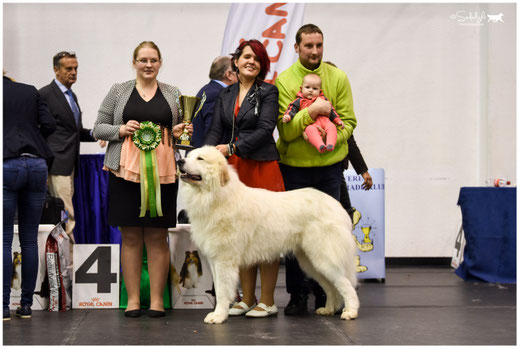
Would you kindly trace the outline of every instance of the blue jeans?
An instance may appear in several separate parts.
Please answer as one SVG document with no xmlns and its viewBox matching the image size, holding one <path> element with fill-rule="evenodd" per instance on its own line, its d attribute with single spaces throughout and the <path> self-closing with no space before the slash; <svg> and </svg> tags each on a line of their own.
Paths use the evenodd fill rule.
<svg viewBox="0 0 520 349">
<path fill-rule="evenodd" d="M 33 302 L 33 297 L 38 270 L 38 228 L 47 191 L 46 183 L 48 170 L 45 159 L 22 156 L 4 160 L 3 165 L 3 309 L 9 308 L 10 299 L 12 266 L 12 249 L 14 217 L 16 209 L 18 208 L 18 227 L 22 258 L 22 279 L 21 306 L 31 306 Z"/>
</svg>

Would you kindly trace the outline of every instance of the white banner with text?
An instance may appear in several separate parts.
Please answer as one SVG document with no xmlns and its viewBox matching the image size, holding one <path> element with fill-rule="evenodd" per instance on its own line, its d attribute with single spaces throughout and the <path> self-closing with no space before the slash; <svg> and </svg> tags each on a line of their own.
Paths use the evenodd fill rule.
<svg viewBox="0 0 520 349">
<path fill-rule="evenodd" d="M 233 3 L 231 5 L 226 25 L 221 55 L 229 55 L 234 52 L 242 40 L 258 39 L 265 46 L 270 59 L 271 65 L 270 73 L 266 77 L 266 81 L 273 83 L 277 75 L 289 67 L 296 61 L 297 57 L 294 48 L 296 33 L 303 23 L 304 8 L 305 4 L 301 3 Z"/>
</svg>

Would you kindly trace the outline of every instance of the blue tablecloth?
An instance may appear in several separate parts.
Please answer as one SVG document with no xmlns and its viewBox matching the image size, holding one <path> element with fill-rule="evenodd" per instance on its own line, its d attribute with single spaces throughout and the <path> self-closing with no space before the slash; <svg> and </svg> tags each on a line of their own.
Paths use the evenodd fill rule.
<svg viewBox="0 0 520 349">
<path fill-rule="evenodd" d="M 463 261 L 455 272 L 459 276 L 465 280 L 474 280 L 490 282 L 511 283 L 516 283 L 516 188 L 474 187 L 463 187 L 460 191 L 458 203 L 461 207 L 464 231 L 466 242 Z"/>
<path fill-rule="evenodd" d="M 76 223 L 74 230 L 74 235 L 76 243 L 87 244 L 121 244 L 121 235 L 117 227 L 109 226 L 107 222 L 108 216 L 108 172 L 102 170 L 103 166 L 104 154 L 86 154 L 80 156 L 80 165 L 74 185 L 75 186 L 73 200 Z"/>
</svg>

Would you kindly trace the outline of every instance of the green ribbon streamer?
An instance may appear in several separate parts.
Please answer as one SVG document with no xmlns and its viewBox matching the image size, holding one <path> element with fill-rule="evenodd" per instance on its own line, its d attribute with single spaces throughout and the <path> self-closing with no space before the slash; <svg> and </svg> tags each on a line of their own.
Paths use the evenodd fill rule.
<svg viewBox="0 0 520 349">
<path fill-rule="evenodd" d="M 160 185 L 159 170 L 158 170 L 156 154 L 155 150 L 151 152 L 153 168 L 154 169 L 153 174 L 153 180 L 154 178 L 156 197 L 155 195 L 156 201 L 156 208 L 158 216 L 163 216 L 162 208 L 161 203 L 161 192 Z"/>
<path fill-rule="evenodd" d="M 159 175 L 155 150 L 147 151 L 141 150 L 140 155 L 141 188 L 141 206 L 140 217 L 145 217 L 146 211 L 150 211 L 150 217 L 152 218 L 163 215 L 161 203 L 161 193 Z"/>
<path fill-rule="evenodd" d="M 140 149 L 140 172 L 141 178 L 140 182 L 141 194 L 141 207 L 139 217 L 145 217 L 146 211 L 150 211 L 150 217 L 152 218 L 163 215 L 161 204 L 161 197 L 159 173 L 157 163 L 156 153 L 155 149 L 159 143 L 162 135 L 161 134 L 160 127 L 150 122 L 142 122 L 139 130 L 137 130 L 133 137 L 134 144 Z"/>
<path fill-rule="evenodd" d="M 141 202 L 141 208 L 139 217 L 144 217 L 146 213 L 147 209 L 147 202 L 146 198 L 148 197 L 146 190 L 145 177 L 146 179 L 145 171 L 145 159 L 144 152 L 142 149 L 140 152 L 140 170 L 141 178 L 140 182 Z"/>
<path fill-rule="evenodd" d="M 145 151 L 146 175 L 146 186 L 148 194 L 148 206 L 150 213 L 150 217 L 157 217 L 156 201 L 156 197 L 154 175 L 154 165 L 152 159 L 151 151 Z"/>
</svg>

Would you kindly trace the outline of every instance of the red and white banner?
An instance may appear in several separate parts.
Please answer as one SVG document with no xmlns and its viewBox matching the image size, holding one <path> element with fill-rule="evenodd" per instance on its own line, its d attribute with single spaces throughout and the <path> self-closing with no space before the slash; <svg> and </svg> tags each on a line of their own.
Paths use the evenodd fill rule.
<svg viewBox="0 0 520 349">
<path fill-rule="evenodd" d="M 256 39 L 263 43 L 268 53 L 271 63 L 271 68 L 269 73 L 266 77 L 266 81 L 272 83 L 276 79 L 277 75 L 292 65 L 296 61 L 297 56 L 294 50 L 295 37 L 297 30 L 303 25 L 304 3 L 233 3 L 231 6 L 226 26 L 221 53 L 223 55 L 229 55 L 235 51 L 241 41 L 252 39 Z"/>
</svg>

